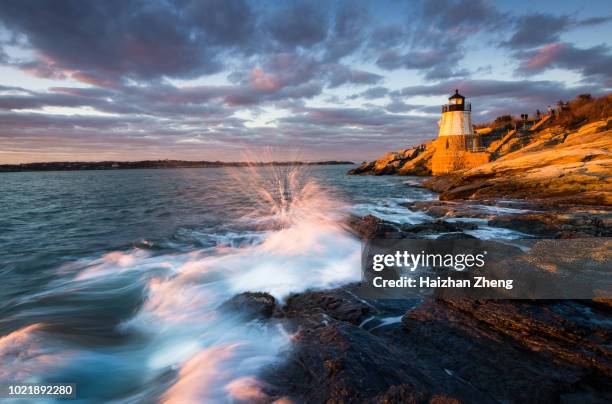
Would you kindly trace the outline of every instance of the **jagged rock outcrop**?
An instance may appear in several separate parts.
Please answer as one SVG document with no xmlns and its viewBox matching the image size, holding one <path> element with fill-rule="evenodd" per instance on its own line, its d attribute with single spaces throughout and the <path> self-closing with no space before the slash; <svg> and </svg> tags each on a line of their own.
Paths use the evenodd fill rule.
<svg viewBox="0 0 612 404">
<path fill-rule="evenodd" d="M 491 226 L 508 228 L 528 234 L 549 238 L 573 238 L 596 237 L 612 237 L 612 211 L 604 212 L 599 211 L 569 212 L 552 211 L 550 212 L 533 212 L 515 215 L 500 215 L 487 222 Z"/>
<path fill-rule="evenodd" d="M 501 204 L 501 206 L 495 206 L 495 200 L 473 201 L 446 201 L 432 200 L 430 201 L 417 201 L 404 204 L 409 209 L 423 212 L 432 217 L 449 219 L 458 217 L 465 218 L 485 219 L 489 226 L 509 229 L 521 232 L 537 238 L 573 238 L 596 237 L 612 237 L 612 209 L 605 206 L 562 205 L 558 206 L 548 203 L 532 203 L 525 201 L 518 203 Z"/>
<path fill-rule="evenodd" d="M 364 163 L 358 167 L 351 170 L 347 173 L 354 175 L 368 174 L 377 175 L 431 175 L 431 159 L 433 155 L 433 141 L 419 146 L 388 153 L 376 161 Z"/>
<path fill-rule="evenodd" d="M 266 383 L 268 396 L 272 399 L 285 397 L 296 402 L 361 402 L 374 403 L 405 402 L 417 403 L 460 402 L 482 403 L 497 402 L 606 402 L 612 395 L 612 352 L 607 342 L 612 336 L 608 319 L 612 312 L 607 302 L 470 300 L 447 300 L 427 298 L 421 303 L 402 301 L 403 305 L 394 306 L 387 301 L 365 300 L 356 296 L 352 286 L 340 289 L 296 295 L 289 299 L 284 309 L 286 320 L 295 323 L 292 346 L 287 359 L 268 367 L 262 376 Z M 399 319 L 374 327 L 368 327 L 365 316 Z"/>
<path fill-rule="evenodd" d="M 456 233 L 453 237 L 462 238 L 472 238 L 468 235 L 461 232 L 465 230 L 474 230 L 479 227 L 473 223 L 459 222 L 453 223 L 441 220 L 428 221 L 421 223 L 412 225 L 406 224 L 402 225 L 383 220 L 371 215 L 363 217 L 350 217 L 347 224 L 347 230 L 362 239 L 366 240 L 379 238 L 380 239 L 391 239 L 422 238 L 427 235 L 451 233 Z"/>
</svg>

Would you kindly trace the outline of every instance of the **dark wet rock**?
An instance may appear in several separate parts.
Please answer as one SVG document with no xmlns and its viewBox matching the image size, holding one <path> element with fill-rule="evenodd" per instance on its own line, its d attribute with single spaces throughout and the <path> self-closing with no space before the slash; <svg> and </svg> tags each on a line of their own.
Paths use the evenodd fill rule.
<svg viewBox="0 0 612 404">
<path fill-rule="evenodd" d="M 444 234 L 438 237 L 437 240 L 447 240 L 466 239 L 477 239 L 477 237 L 471 235 L 466 233 L 458 232 L 453 232 L 455 233 L 450 233 Z"/>
<path fill-rule="evenodd" d="M 487 200 L 478 202 L 466 201 L 421 201 L 404 204 L 407 208 L 422 211 L 433 217 L 450 217 L 488 219 L 488 226 L 505 228 L 517 231 L 537 237 L 552 238 L 612 237 L 612 209 L 604 206 L 589 206 L 571 205 L 560 207 L 524 201 L 507 201 Z M 415 226 L 432 226 L 432 232 L 456 232 L 464 229 L 450 230 L 445 230 L 443 225 L 436 228 L 435 222 Z M 517 209 L 516 213 L 507 213 L 503 209 L 509 207 Z M 411 231 L 404 226 L 401 231 Z"/>
<path fill-rule="evenodd" d="M 317 314 L 321 314 L 337 320 L 357 324 L 361 323 L 366 317 L 377 312 L 371 304 L 360 298 L 354 293 L 347 289 L 336 289 L 327 291 L 314 291 L 293 295 L 288 298 L 283 309 L 285 316 L 292 318 L 297 318 Z"/>
<path fill-rule="evenodd" d="M 417 239 L 422 238 L 426 235 L 445 233 L 461 232 L 465 230 L 474 230 L 478 228 L 477 224 L 466 222 L 450 222 L 442 220 L 431 221 L 413 225 L 401 225 L 383 220 L 371 215 L 363 217 L 351 217 L 347 224 L 350 231 L 358 237 L 366 240 L 377 239 L 404 239 L 408 238 Z M 465 238 L 472 238 L 467 234 Z"/>
<path fill-rule="evenodd" d="M 424 392 L 414 389 L 413 385 L 405 384 L 391 386 L 383 393 L 376 396 L 371 402 L 376 403 L 416 403 L 427 402 L 427 396 Z"/>
<path fill-rule="evenodd" d="M 302 328 L 294 337 L 294 345 L 286 361 L 268 370 L 264 377 L 277 387 L 279 396 L 288 396 L 296 402 L 316 403 L 327 402 L 339 403 L 344 402 L 384 402 L 385 398 L 393 400 L 407 400 L 412 399 L 416 402 L 426 402 L 432 388 L 446 391 L 455 389 L 461 391 L 463 396 L 473 396 L 483 401 L 482 395 L 475 389 L 455 380 L 449 380 L 436 386 L 430 386 L 431 379 L 421 371 L 415 357 L 410 350 L 400 345 L 389 344 L 387 340 L 379 337 L 350 323 L 329 319 L 309 328 Z M 436 369 L 437 376 L 443 379 L 448 379 L 442 369 Z"/>
<path fill-rule="evenodd" d="M 414 225 L 404 226 L 401 227 L 402 231 L 406 232 L 415 233 L 427 233 L 434 234 L 439 233 L 458 232 L 464 230 L 474 230 L 478 228 L 477 224 L 466 222 L 450 222 L 442 220 L 436 220 L 434 221 L 426 222 Z"/>
<path fill-rule="evenodd" d="M 390 239 L 415 238 L 413 234 L 402 231 L 401 226 L 395 223 L 389 222 L 371 215 L 364 216 L 366 217 L 351 216 L 347 223 L 347 229 L 358 237 L 366 240 L 379 238 Z"/>
<path fill-rule="evenodd" d="M 393 223 L 382 220 L 372 215 L 368 215 L 364 217 L 351 216 L 347 224 L 350 231 L 360 238 L 366 239 L 370 239 L 384 236 L 388 232 L 397 232 L 397 226 Z"/>
<path fill-rule="evenodd" d="M 356 316 L 342 314 L 325 303 L 327 291 L 293 296 L 292 308 L 285 311 L 301 318 L 288 359 L 267 369 L 262 378 L 275 388 L 273 396 L 288 397 L 297 402 L 412 402 L 419 403 L 466 402 L 475 403 L 508 402 L 534 403 L 549 402 L 609 402 L 612 392 L 612 351 L 608 342 L 612 339 L 611 308 L 608 302 L 536 301 L 507 301 L 429 300 L 406 312 L 400 323 L 368 330 L 357 326 Z M 352 294 L 343 295 L 341 291 L 331 291 L 333 297 L 352 300 Z M 378 302 L 369 300 L 367 306 Z"/>
<path fill-rule="evenodd" d="M 612 237 L 612 212 L 607 214 L 587 213 L 557 212 L 538 212 L 513 215 L 503 215 L 489 221 L 490 226 L 507 228 L 518 231 L 548 238 L 570 238 L 593 237 Z"/>
<path fill-rule="evenodd" d="M 258 292 L 245 292 L 240 294 L 236 295 L 225 302 L 220 306 L 220 309 L 234 312 L 239 314 L 247 319 L 263 319 L 271 317 L 274 313 L 276 306 L 276 299 L 268 293 Z"/>
<path fill-rule="evenodd" d="M 457 301 L 430 301 L 409 312 L 403 319 L 403 331 L 395 331 L 397 344 L 416 340 L 422 342 L 411 348 L 417 350 L 419 356 L 427 361 L 435 361 L 450 372 L 453 376 L 467 381 L 497 401 L 520 402 L 557 402 L 570 392 L 588 395 L 594 388 L 602 398 L 611 392 L 612 352 L 606 342 L 610 337 L 609 312 L 594 312 L 577 302 L 528 302 L 455 300 Z"/>
<path fill-rule="evenodd" d="M 495 216 L 495 211 L 484 204 L 467 201 L 451 201 L 432 200 L 428 201 L 421 201 L 406 203 L 402 205 L 412 210 L 422 211 L 428 215 L 433 217 L 440 218 L 444 217 L 451 218 L 457 217 L 468 218 L 488 219 Z"/>
</svg>

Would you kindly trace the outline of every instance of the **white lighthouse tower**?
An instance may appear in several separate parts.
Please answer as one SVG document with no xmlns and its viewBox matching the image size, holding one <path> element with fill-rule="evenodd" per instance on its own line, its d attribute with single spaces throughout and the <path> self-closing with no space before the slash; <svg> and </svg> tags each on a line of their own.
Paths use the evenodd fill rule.
<svg viewBox="0 0 612 404">
<path fill-rule="evenodd" d="M 449 99 L 449 103 L 442 106 L 442 117 L 439 123 L 439 137 L 446 136 L 473 136 L 474 133 L 471 121 L 471 104 L 465 102 L 465 97 L 461 95 L 457 89 L 454 94 Z"/>
<path fill-rule="evenodd" d="M 442 174 L 451 172 L 461 169 L 474 167 L 488 162 L 490 157 L 489 153 L 483 152 L 479 136 L 475 134 L 473 128 L 471 120 L 471 104 L 465 102 L 465 98 L 456 90 L 454 95 L 449 98 L 448 104 L 442 106 L 442 117 L 439 123 L 439 134 L 436 142 L 435 151 L 432 160 L 432 171 L 434 175 Z"/>
</svg>

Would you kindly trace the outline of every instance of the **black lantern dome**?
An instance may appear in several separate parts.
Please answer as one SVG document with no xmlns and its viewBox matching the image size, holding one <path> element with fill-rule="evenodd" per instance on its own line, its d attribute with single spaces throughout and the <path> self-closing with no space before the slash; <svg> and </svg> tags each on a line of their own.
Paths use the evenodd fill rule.
<svg viewBox="0 0 612 404">
<path fill-rule="evenodd" d="M 459 93 L 458 89 L 456 89 L 454 94 L 447 100 L 449 100 L 448 104 L 443 106 L 442 112 L 459 111 L 471 111 L 471 105 L 465 103 L 465 97 Z"/>
<path fill-rule="evenodd" d="M 457 88 L 455 91 L 455 94 L 450 97 L 449 98 L 449 104 L 464 104 L 465 98 L 465 97 L 460 94 L 459 93 Z"/>
</svg>

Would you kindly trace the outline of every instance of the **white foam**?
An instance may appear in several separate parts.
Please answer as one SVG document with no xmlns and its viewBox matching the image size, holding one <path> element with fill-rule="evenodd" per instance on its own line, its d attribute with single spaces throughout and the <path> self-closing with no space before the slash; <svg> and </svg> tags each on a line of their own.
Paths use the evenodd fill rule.
<svg viewBox="0 0 612 404">
<path fill-rule="evenodd" d="M 234 247 L 230 243 L 212 250 L 164 258 L 171 267 L 167 274 L 150 279 L 147 289 L 147 299 L 142 310 L 123 326 L 127 329 L 136 328 L 151 336 L 149 370 L 158 374 L 168 367 L 179 367 L 178 379 L 163 395 L 162 402 L 214 401 L 261 397 L 257 372 L 263 366 L 279 359 L 278 353 L 290 344 L 290 336 L 281 330 L 255 322 L 246 324 L 217 310 L 220 304 L 238 293 L 249 291 L 268 292 L 281 301 L 290 294 L 312 289 L 327 289 L 360 279 L 360 243 L 346 232 L 337 222 L 338 212 L 325 207 L 339 204 L 327 200 L 313 184 L 299 188 L 290 200 L 283 200 L 283 206 L 269 209 L 269 219 L 275 221 L 279 229 L 262 235 L 260 242 Z M 141 258 L 146 261 L 154 258 Z"/>
<path fill-rule="evenodd" d="M 418 224 L 433 219 L 422 211 L 413 211 L 403 206 L 402 203 L 412 202 L 414 199 L 404 198 L 387 198 L 385 199 L 376 199 L 367 203 L 356 204 L 349 208 L 349 212 L 358 216 L 372 215 L 381 219 L 401 224 Z"/>
</svg>

